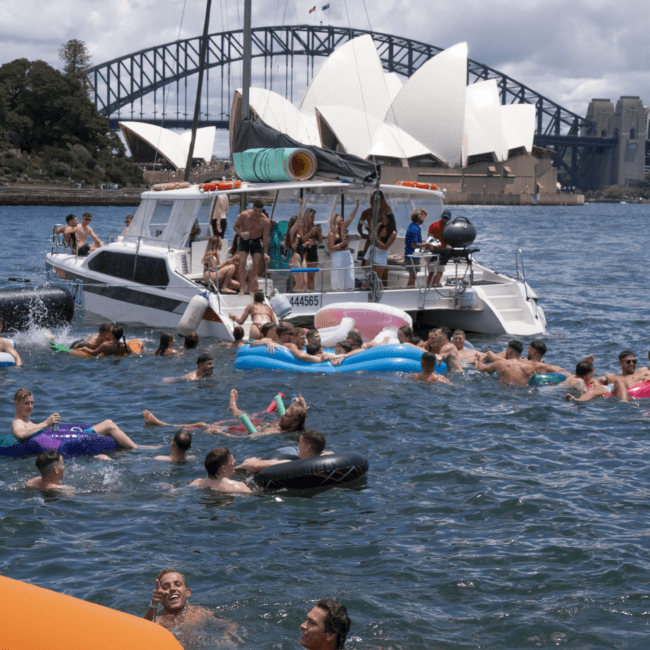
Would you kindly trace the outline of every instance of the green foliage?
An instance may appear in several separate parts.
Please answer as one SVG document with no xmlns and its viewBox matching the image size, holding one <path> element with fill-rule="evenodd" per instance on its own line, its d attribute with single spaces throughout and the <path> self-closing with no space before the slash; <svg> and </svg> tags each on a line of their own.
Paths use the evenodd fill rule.
<svg viewBox="0 0 650 650">
<path fill-rule="evenodd" d="M 0 66 L 0 152 L 15 146 L 6 135 L 9 130 L 18 134 L 22 154 L 41 168 L 38 178 L 61 177 L 61 167 L 48 167 L 48 163 L 61 162 L 70 168 L 71 177 L 76 180 L 86 180 L 92 177 L 98 183 L 108 181 L 119 184 L 142 184 L 142 173 L 125 155 L 124 147 L 118 136 L 110 130 L 108 120 L 99 114 L 77 79 L 70 75 L 64 75 L 44 62 L 19 59 Z M 27 164 L 21 168 L 18 162 L 7 164 L 5 159 L 3 166 L 18 174 L 25 171 Z M 95 168 L 98 160 L 105 173 Z"/>
</svg>

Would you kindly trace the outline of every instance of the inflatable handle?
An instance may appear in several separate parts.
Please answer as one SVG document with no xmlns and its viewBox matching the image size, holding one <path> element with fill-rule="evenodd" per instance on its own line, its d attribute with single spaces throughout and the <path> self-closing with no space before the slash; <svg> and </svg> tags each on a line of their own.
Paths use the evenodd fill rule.
<svg viewBox="0 0 650 650">
<path fill-rule="evenodd" d="M 286 411 L 282 398 L 285 396 L 281 393 L 280 393 L 274 398 L 274 402 L 277 406 L 278 413 L 281 417 L 282 416 L 286 413 Z"/>
<path fill-rule="evenodd" d="M 282 403 L 282 412 L 280 412 L 280 408 L 278 402 L 277 404 L 277 399 L 280 398 L 280 402 L 285 395 L 279 391 L 277 395 L 273 400 L 264 412 L 269 413 L 273 412 L 277 407 L 279 412 L 282 416 L 284 413 L 284 406 Z"/>
<path fill-rule="evenodd" d="M 240 420 L 246 429 L 249 433 L 253 434 L 257 433 L 257 431 L 255 427 L 246 413 L 245 413 L 240 416 Z"/>
</svg>

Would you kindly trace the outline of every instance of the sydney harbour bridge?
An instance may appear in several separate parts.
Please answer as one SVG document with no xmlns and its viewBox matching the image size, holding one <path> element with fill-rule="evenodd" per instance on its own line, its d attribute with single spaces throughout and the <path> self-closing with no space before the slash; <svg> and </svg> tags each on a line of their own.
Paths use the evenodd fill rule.
<svg viewBox="0 0 650 650">
<path fill-rule="evenodd" d="M 109 118 L 114 129 L 118 120 L 136 120 L 172 128 L 191 128 L 202 40 L 200 36 L 140 50 L 90 68 L 87 73 L 95 92 L 95 104 L 100 113 Z M 326 57 L 346 41 L 367 34 L 372 37 L 385 71 L 409 77 L 421 66 L 443 49 L 423 42 L 372 31 L 331 26 L 259 26 L 252 30 L 253 85 L 272 89 L 292 101 L 299 98 L 314 72 L 314 63 L 317 58 Z M 535 146 L 554 150 L 553 164 L 558 167 L 558 175 L 565 185 L 584 188 L 584 179 L 590 167 L 616 143 L 616 139 L 597 136 L 594 124 L 510 77 L 488 66 L 468 59 L 468 83 L 496 79 L 502 104 L 530 103 L 536 106 Z M 227 129 L 232 94 L 241 84 L 241 72 L 244 47 L 242 29 L 210 34 L 208 38 L 199 125 Z"/>
</svg>

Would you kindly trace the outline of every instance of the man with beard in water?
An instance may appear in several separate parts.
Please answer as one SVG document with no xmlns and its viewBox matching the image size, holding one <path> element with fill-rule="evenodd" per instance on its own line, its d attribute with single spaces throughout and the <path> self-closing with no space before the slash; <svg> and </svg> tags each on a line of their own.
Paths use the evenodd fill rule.
<svg viewBox="0 0 650 650">
<path fill-rule="evenodd" d="M 167 568 L 160 572 L 157 577 L 150 604 L 144 616 L 146 620 L 153 621 L 166 628 L 182 624 L 188 624 L 192 625 L 199 624 L 214 617 L 210 612 L 201 607 L 192 605 L 187 602 L 191 594 L 191 590 L 188 586 L 184 575 L 172 568 Z M 156 614 L 160 605 L 164 606 L 162 613 Z"/>
</svg>

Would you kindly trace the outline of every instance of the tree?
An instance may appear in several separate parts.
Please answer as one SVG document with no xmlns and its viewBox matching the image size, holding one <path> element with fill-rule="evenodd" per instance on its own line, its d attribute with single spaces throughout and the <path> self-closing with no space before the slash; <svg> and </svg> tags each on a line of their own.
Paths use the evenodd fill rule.
<svg viewBox="0 0 650 650">
<path fill-rule="evenodd" d="M 63 71 L 64 75 L 72 77 L 78 80 L 85 92 L 90 96 L 92 87 L 86 75 L 86 72 L 90 66 L 91 58 L 85 43 L 76 39 L 71 39 L 59 47 L 59 58 L 64 62 Z"/>
</svg>

